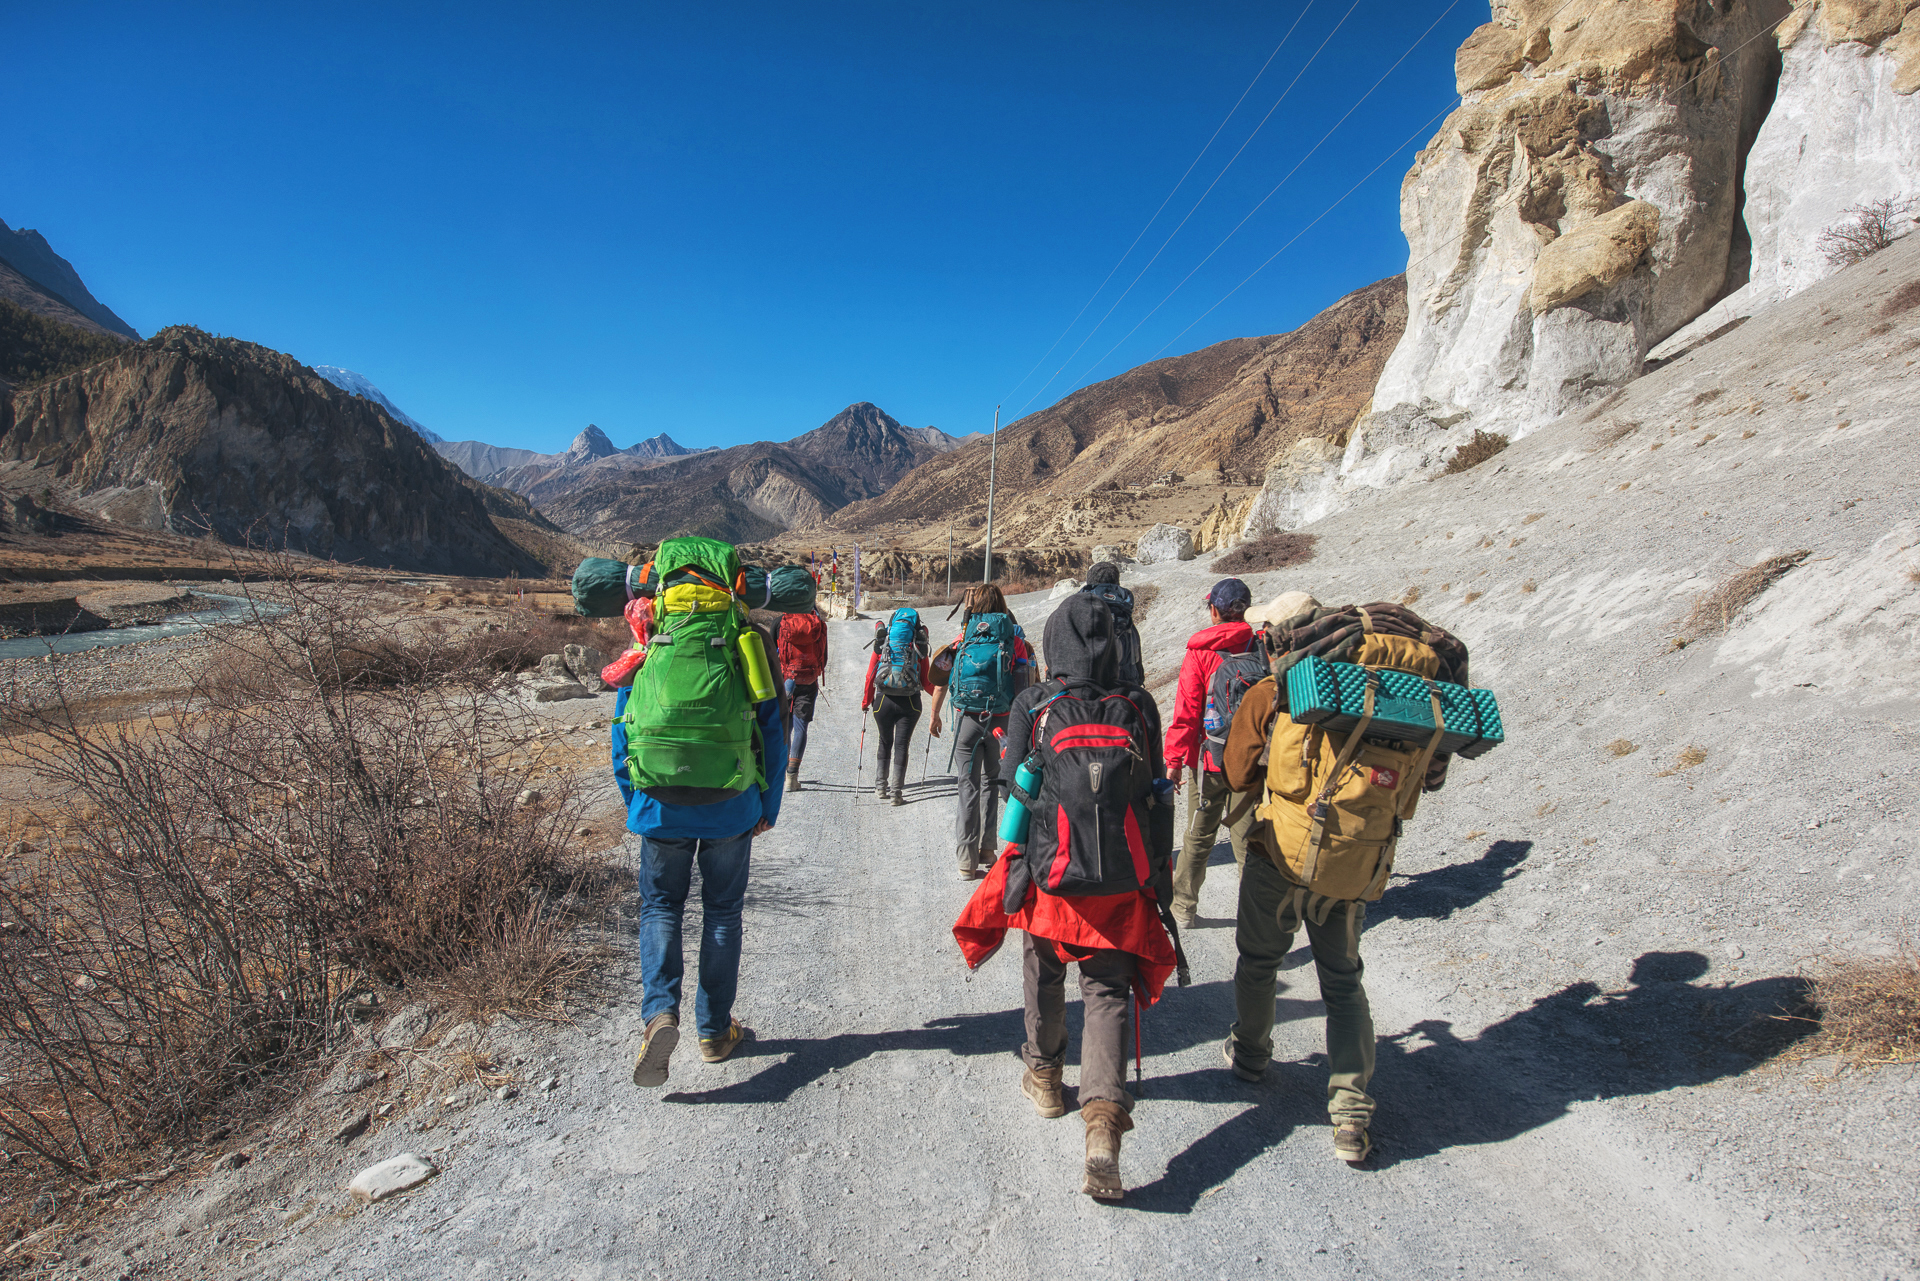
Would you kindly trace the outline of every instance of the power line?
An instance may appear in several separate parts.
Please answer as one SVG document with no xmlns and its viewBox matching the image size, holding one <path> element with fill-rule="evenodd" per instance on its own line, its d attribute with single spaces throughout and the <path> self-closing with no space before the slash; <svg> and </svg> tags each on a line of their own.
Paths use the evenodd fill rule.
<svg viewBox="0 0 1920 1281">
<path fill-rule="evenodd" d="M 1044 392 L 1100 329 L 1160 257 L 1273 115 L 1358 6 L 1360 0 L 1354 1 L 1329 32 L 1248 136 L 1190 209 L 1125 289 L 1114 301 L 1096 324 L 1042 386 L 1033 394 L 1022 408 L 1021 412 Z M 1306 10 L 1302 10 L 1301 19 L 1305 16 Z"/>
<path fill-rule="evenodd" d="M 1265 71 L 1287 42 L 1316 0 L 1310 0 L 1278 43 L 1202 147 L 1127 248 L 1069 323 L 1048 348 L 1003 400 L 1008 400 L 1035 372 L 1077 323 L 1148 231 L 1224 129 Z"/>
<path fill-rule="evenodd" d="M 1257 202 L 1253 207 L 1199 262 L 1151 309 L 1119 340 L 1076 380 L 1082 382 L 1096 369 L 1101 365 L 1142 326 L 1182 289 L 1202 267 L 1242 229 L 1246 224 L 1291 178 L 1331 137 L 1360 106 L 1377 91 L 1380 87 L 1448 15 L 1457 6 L 1460 0 L 1451 0 L 1446 8 L 1433 21 L 1407 48 L 1374 83 L 1371 87 L 1356 100 L 1348 109 L 1295 164 L 1270 191 Z M 1325 217 L 1324 211 L 1319 217 Z M 1367 177 L 1372 176 L 1371 171 Z M 1451 106 L 1446 110 L 1452 110 Z M 1346 198 L 1342 195 L 1341 200 Z M 1315 222 L 1320 220 L 1316 217 Z"/>
<path fill-rule="evenodd" d="M 1285 251 L 1328 215 L 1376 174 L 1409 144 L 1455 107 L 1459 100 L 1454 99 L 1431 117 L 1397 146 L 1385 155 L 1371 170 L 1298 232 L 1216 302 L 1192 321 L 1153 355 L 1155 359 L 1182 336 L 1241 289 Z"/>
</svg>

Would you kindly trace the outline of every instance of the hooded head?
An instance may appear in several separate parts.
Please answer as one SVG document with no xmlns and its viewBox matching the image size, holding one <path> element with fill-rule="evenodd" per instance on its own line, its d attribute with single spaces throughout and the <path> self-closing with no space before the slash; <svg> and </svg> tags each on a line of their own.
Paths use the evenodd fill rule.
<svg viewBox="0 0 1920 1281">
<path fill-rule="evenodd" d="M 1112 617 L 1106 605 L 1094 596 L 1076 594 L 1067 598 L 1046 622 L 1043 640 L 1044 657 L 1050 675 L 1089 680 L 1104 687 L 1117 684 L 1117 655 L 1114 647 Z"/>
</svg>

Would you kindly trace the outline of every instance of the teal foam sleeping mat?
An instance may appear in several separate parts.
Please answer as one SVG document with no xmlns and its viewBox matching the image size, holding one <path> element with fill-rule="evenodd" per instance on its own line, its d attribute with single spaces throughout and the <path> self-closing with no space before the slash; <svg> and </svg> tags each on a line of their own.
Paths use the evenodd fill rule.
<svg viewBox="0 0 1920 1281">
<path fill-rule="evenodd" d="M 1352 731 L 1363 714 L 1368 670 L 1356 664 L 1333 662 L 1309 654 L 1290 667 L 1285 675 L 1290 717 L 1297 723 L 1317 724 L 1332 732 Z M 1446 729 L 1437 751 L 1474 758 L 1504 741 L 1504 733 L 1494 693 L 1435 680 L 1432 687 L 1439 692 Z M 1383 668 L 1368 735 L 1424 743 L 1436 730 L 1427 681 L 1413 675 Z"/>
</svg>

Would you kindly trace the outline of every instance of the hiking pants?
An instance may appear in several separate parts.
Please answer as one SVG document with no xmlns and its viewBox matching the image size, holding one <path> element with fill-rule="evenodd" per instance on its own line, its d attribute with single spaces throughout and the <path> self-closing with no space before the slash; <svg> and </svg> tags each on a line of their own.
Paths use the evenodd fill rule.
<svg viewBox="0 0 1920 1281">
<path fill-rule="evenodd" d="M 695 862 L 700 869 L 702 914 L 697 997 L 695 1011 L 699 1037 L 708 1039 L 726 1034 L 736 993 L 742 941 L 742 912 L 747 885 L 752 837 L 748 833 L 731 839 L 664 838 L 643 837 L 638 882 L 642 897 L 638 941 L 644 988 L 641 1014 L 643 1023 L 660 1013 L 679 1010 L 683 975 L 682 924 Z"/>
<path fill-rule="evenodd" d="M 785 686 L 790 702 L 792 717 L 787 771 L 797 775 L 804 755 L 810 723 L 813 717 L 819 689 L 818 682 L 802 684 L 787 679 Z"/>
<path fill-rule="evenodd" d="M 1364 964 L 1359 955 L 1359 935 L 1364 923 L 1365 903 L 1311 896 L 1284 878 L 1264 854 L 1256 850 L 1242 871 L 1236 939 L 1239 954 L 1234 973 L 1236 1017 L 1228 1042 L 1237 1065 L 1262 1072 L 1272 1059 L 1277 970 L 1303 924 L 1313 954 L 1325 1011 L 1325 1039 L 1329 1066 L 1328 1112 L 1335 1125 L 1351 1120 L 1366 1126 L 1374 1112 L 1374 1100 L 1366 1091 L 1375 1066 L 1375 1033 L 1363 981 Z"/>
<path fill-rule="evenodd" d="M 1009 715 L 963 712 L 955 714 L 954 725 L 958 799 L 955 834 L 958 863 L 963 871 L 974 871 L 982 860 L 992 858 L 998 843 L 999 796 L 994 784 L 1001 772 L 1002 741 L 993 731 L 1005 731 Z"/>
<path fill-rule="evenodd" d="M 1128 952 L 1109 949 L 1097 951 L 1079 963 L 1084 1019 L 1078 1099 L 1080 1106 L 1095 1100 L 1110 1100 L 1130 1112 L 1134 1101 L 1124 1087 L 1130 1046 L 1131 992 L 1136 972 L 1136 958 Z M 1064 983 L 1067 963 L 1061 960 L 1052 942 L 1023 933 L 1023 986 L 1027 1040 L 1021 1051 L 1026 1066 L 1036 1070 L 1064 1065 L 1067 1038 Z"/>
<path fill-rule="evenodd" d="M 895 790 L 904 785 L 913 731 L 922 711 L 918 698 L 888 695 L 878 698 L 873 709 L 878 742 L 877 768 L 879 783 L 888 782 L 890 767 L 892 784 Z"/>
<path fill-rule="evenodd" d="M 1173 874 L 1171 908 L 1176 918 L 1183 920 L 1194 913 L 1207 873 L 1207 864 L 1224 818 L 1234 817 L 1227 830 L 1235 860 L 1244 872 L 1246 861 L 1246 836 L 1253 822 L 1254 798 L 1231 790 L 1223 773 L 1202 768 L 1198 790 L 1189 800 L 1189 822 Z"/>
</svg>

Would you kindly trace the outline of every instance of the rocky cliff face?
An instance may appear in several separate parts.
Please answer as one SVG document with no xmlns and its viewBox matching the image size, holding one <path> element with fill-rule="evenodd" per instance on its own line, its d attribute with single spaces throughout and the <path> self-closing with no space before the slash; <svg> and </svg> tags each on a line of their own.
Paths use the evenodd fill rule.
<svg viewBox="0 0 1920 1281">
<path fill-rule="evenodd" d="M 1825 231 L 1845 222 L 1867 201 L 1891 200 L 1909 207 L 1902 229 L 1911 229 L 1920 193 L 1920 9 L 1920 0 L 1797 0 L 1792 12 L 1772 34 L 1783 60 L 1778 92 L 1747 159 L 1745 218 L 1753 242 L 1750 280 L 1652 354 L 1665 356 L 1721 326 L 1796 293 L 1839 269 L 1824 253 L 1820 241 Z"/>
<path fill-rule="evenodd" d="M 434 571 L 493 574 L 539 570 L 490 520 L 483 490 L 439 457 L 419 436 L 361 397 L 347 393 L 283 353 L 177 326 L 104 362 L 13 396 L 11 421 L 0 434 L 0 461 L 35 467 L 78 507 L 135 528 L 193 534 L 207 528 L 227 542 L 259 541 L 346 560 Z"/>
</svg>

